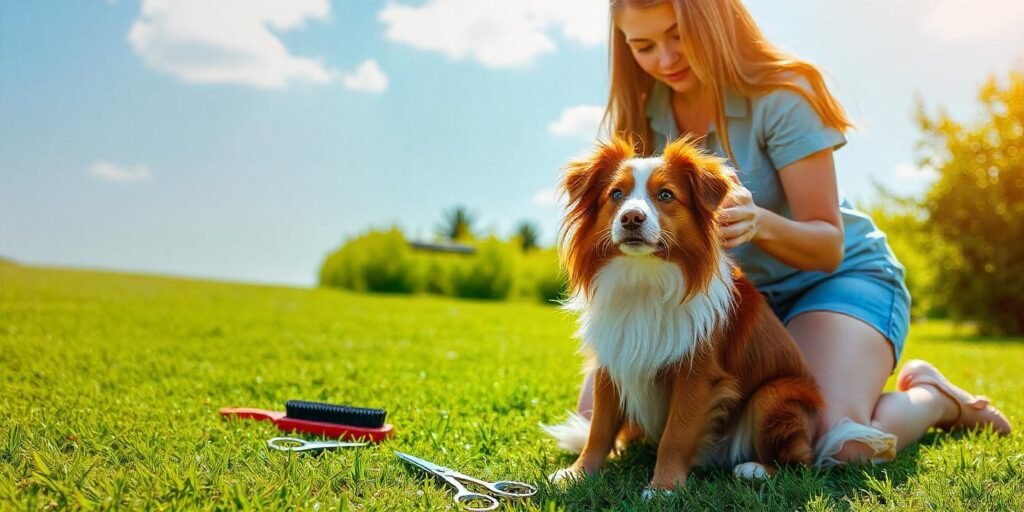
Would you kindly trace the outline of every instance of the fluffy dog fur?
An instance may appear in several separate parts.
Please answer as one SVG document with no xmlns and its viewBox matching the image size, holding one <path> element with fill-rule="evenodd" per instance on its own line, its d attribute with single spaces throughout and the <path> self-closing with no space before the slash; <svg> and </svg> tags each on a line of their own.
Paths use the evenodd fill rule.
<svg viewBox="0 0 1024 512">
<path fill-rule="evenodd" d="M 817 415 L 823 406 L 822 397 L 795 344 L 751 282 L 744 277 L 723 251 L 715 212 L 734 186 L 734 176 L 720 159 L 703 153 L 688 139 L 669 144 L 661 157 L 636 158 L 632 142 L 617 138 L 600 146 L 589 158 L 569 163 L 562 187 L 568 198 L 560 246 L 573 297 L 566 306 L 580 314 L 577 334 L 595 372 L 593 416 L 589 422 L 578 416 L 548 430 L 564 447 L 581 452 L 575 464 L 552 475 L 553 480 L 600 470 L 616 443 L 642 437 L 659 444 L 651 488 L 661 491 L 685 484 L 692 467 L 699 464 L 730 465 L 740 477 L 762 477 L 787 464 L 810 464 Z"/>
</svg>

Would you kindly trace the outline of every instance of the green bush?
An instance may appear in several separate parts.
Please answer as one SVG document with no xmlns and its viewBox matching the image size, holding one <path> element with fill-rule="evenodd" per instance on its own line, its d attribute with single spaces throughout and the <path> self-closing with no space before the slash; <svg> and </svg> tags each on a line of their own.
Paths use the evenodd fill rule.
<svg viewBox="0 0 1024 512">
<path fill-rule="evenodd" d="M 411 248 L 400 231 L 396 228 L 388 231 L 372 231 L 347 241 L 325 259 L 320 271 L 320 285 L 364 292 L 405 293 L 424 293 L 475 299 L 498 300 L 514 299 L 537 300 L 550 303 L 564 297 L 565 281 L 558 267 L 558 258 L 554 249 L 533 249 L 523 252 L 521 241 L 517 238 L 501 241 L 493 237 L 482 241 L 462 241 L 476 247 L 475 254 L 462 254 L 424 251 Z"/>
<path fill-rule="evenodd" d="M 554 271 L 547 275 L 542 277 L 537 283 L 537 294 L 540 300 L 545 303 L 555 304 L 559 304 L 567 298 L 567 284 L 564 273 L 560 271 L 555 267 Z"/>
<path fill-rule="evenodd" d="M 513 282 L 515 274 L 515 264 L 518 248 L 510 244 L 505 244 L 494 238 L 490 238 L 477 246 L 477 252 L 475 256 L 453 267 L 451 278 L 452 289 L 455 296 L 465 298 L 500 300 L 508 298 L 513 287 Z"/>
<path fill-rule="evenodd" d="M 394 228 L 386 232 L 371 232 L 346 242 L 340 249 L 328 256 L 320 271 L 320 284 L 354 290 L 387 293 L 412 293 L 420 289 L 421 275 L 415 258 L 400 230 Z"/>
<path fill-rule="evenodd" d="M 534 300 L 538 300 L 545 303 L 556 303 L 565 298 L 566 286 L 565 274 L 559 269 L 559 260 L 557 252 L 554 248 L 539 250 L 532 250 L 525 254 L 523 258 L 522 270 L 519 274 L 522 278 L 520 296 Z"/>
<path fill-rule="evenodd" d="M 454 295 L 452 276 L 455 267 L 458 263 L 458 258 L 468 258 L 468 256 L 443 254 L 435 254 L 423 253 L 416 256 L 423 274 L 423 290 L 427 293 L 438 295 Z"/>
</svg>

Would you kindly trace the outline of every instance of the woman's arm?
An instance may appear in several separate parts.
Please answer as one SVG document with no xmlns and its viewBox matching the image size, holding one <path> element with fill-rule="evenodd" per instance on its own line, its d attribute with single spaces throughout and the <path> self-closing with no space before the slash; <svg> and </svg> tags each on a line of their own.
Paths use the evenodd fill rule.
<svg viewBox="0 0 1024 512">
<path fill-rule="evenodd" d="M 730 249 L 748 241 L 752 242 L 767 253 L 786 264 L 802 270 L 834 271 L 842 263 L 844 248 L 843 224 L 840 215 L 832 148 L 812 154 L 785 167 L 779 171 L 780 180 L 791 209 L 792 220 L 755 205 L 749 191 L 743 188 L 729 198 L 720 214 L 725 248 Z"/>
</svg>

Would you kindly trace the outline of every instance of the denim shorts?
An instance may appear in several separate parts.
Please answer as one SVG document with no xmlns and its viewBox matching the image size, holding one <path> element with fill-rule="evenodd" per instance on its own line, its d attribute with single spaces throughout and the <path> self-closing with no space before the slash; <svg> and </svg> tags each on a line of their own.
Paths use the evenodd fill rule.
<svg viewBox="0 0 1024 512">
<path fill-rule="evenodd" d="M 903 281 L 901 271 L 889 268 L 864 270 L 847 270 L 832 274 L 827 274 L 802 288 L 785 292 L 779 290 L 790 287 L 777 287 L 762 291 L 776 315 L 786 326 L 797 315 L 812 311 L 829 311 L 844 314 L 865 322 L 883 335 L 891 345 L 894 357 L 894 368 L 900 359 L 909 328 L 911 297 Z"/>
</svg>

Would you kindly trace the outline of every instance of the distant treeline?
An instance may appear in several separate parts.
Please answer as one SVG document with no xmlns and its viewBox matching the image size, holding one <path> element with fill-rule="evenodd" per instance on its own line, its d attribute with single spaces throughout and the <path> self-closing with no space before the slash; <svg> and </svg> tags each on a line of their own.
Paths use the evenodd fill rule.
<svg viewBox="0 0 1024 512">
<path fill-rule="evenodd" d="M 385 231 L 371 231 L 347 241 L 325 259 L 320 271 L 319 285 L 359 291 L 406 294 L 422 293 L 466 298 L 496 300 L 517 299 L 538 300 L 549 304 L 564 297 L 565 281 L 560 269 L 555 249 L 532 248 L 517 237 L 502 241 L 494 237 L 479 239 L 461 239 L 459 244 L 473 248 L 473 253 L 442 252 L 413 247 L 398 227 Z"/>
</svg>

